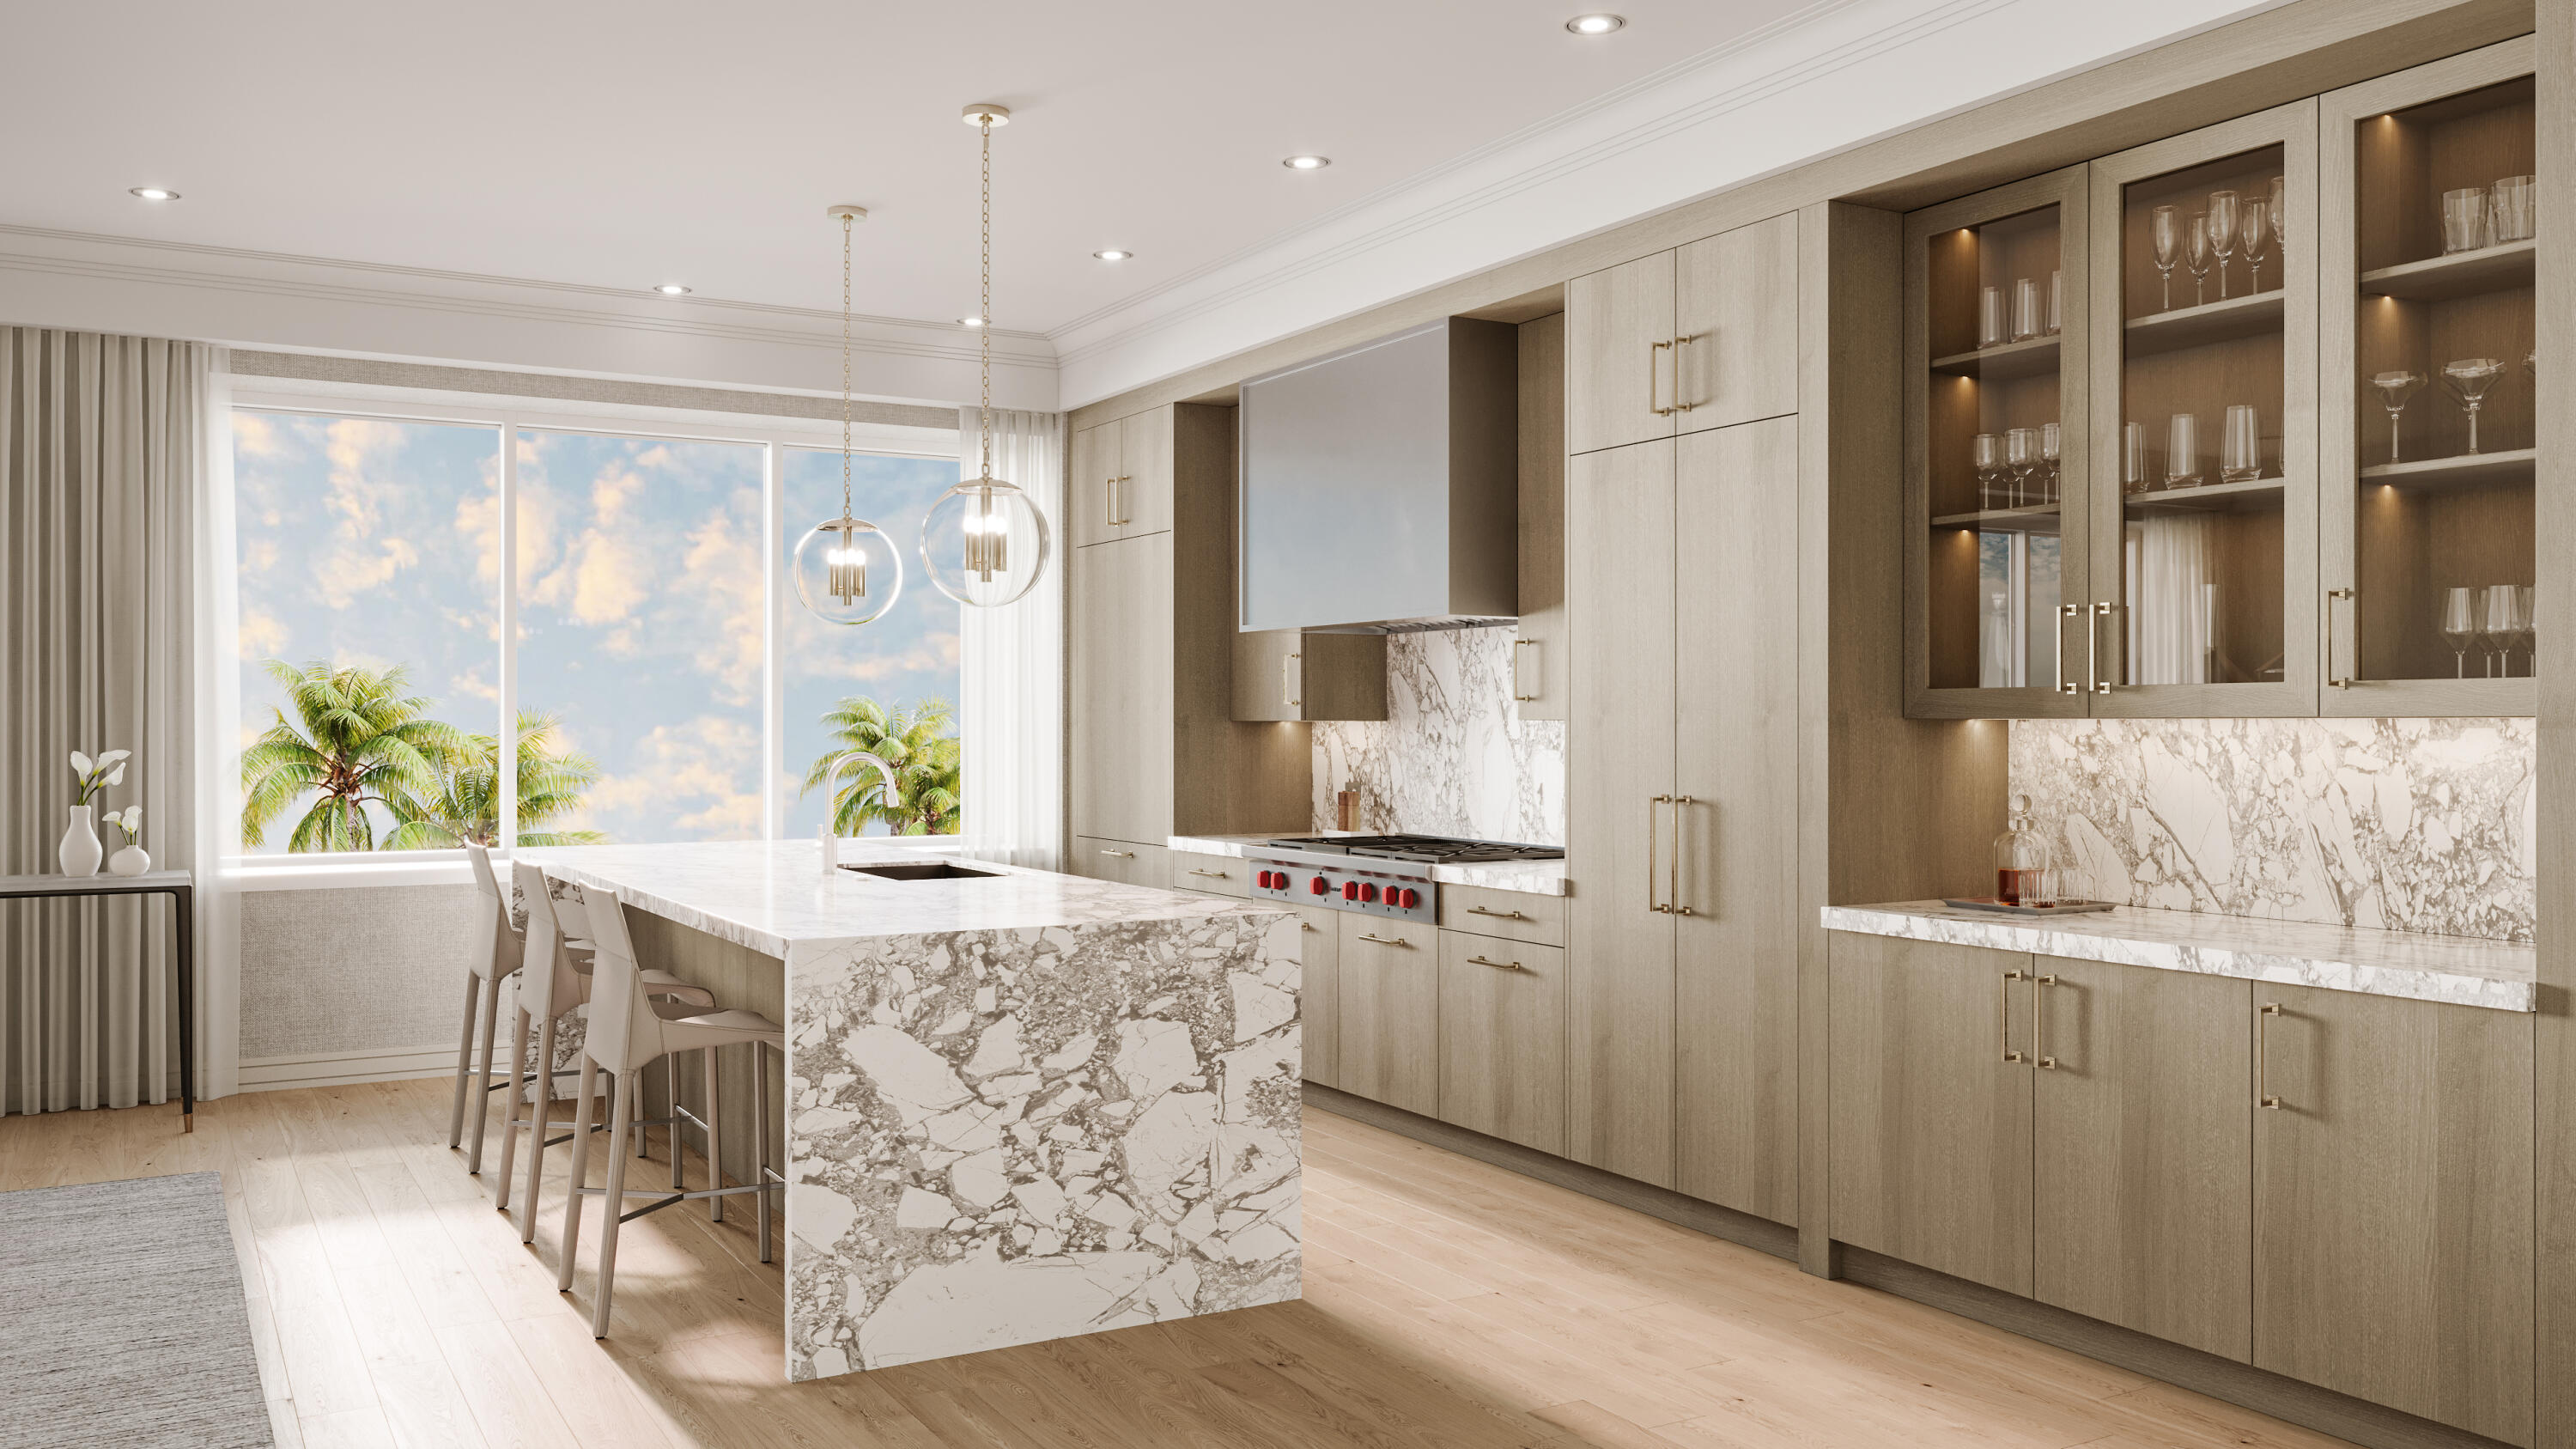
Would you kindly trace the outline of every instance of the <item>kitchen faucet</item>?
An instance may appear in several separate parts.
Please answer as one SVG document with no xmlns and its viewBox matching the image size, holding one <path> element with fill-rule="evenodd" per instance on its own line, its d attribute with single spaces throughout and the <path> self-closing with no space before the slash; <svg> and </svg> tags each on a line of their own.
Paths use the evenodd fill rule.
<svg viewBox="0 0 2576 1449">
<path fill-rule="evenodd" d="M 883 780 L 881 803 L 889 807 L 897 800 L 899 791 L 894 771 L 881 758 L 869 752 L 853 750 L 836 758 L 826 779 L 826 814 L 823 826 L 822 849 L 824 869 L 828 872 L 838 867 L 838 839 L 835 821 L 837 813 L 837 786 L 844 768 L 861 761 L 875 767 Z"/>
</svg>

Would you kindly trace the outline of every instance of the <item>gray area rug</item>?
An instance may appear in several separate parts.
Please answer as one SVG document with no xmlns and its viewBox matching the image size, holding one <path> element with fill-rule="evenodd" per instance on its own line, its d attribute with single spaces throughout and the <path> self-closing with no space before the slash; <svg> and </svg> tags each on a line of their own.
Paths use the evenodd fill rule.
<svg viewBox="0 0 2576 1449">
<path fill-rule="evenodd" d="M 274 1449 L 251 1338 L 244 1293 L 217 1172 L 0 1193 L 0 1446 L 53 1449 L 86 1446 L 151 1449 Z"/>
</svg>

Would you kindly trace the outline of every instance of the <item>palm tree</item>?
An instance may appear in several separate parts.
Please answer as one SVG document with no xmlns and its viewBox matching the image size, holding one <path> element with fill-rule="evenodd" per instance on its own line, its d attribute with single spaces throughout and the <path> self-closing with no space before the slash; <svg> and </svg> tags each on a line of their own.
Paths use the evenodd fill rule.
<svg viewBox="0 0 2576 1449">
<path fill-rule="evenodd" d="M 404 693 L 408 670 L 400 665 L 381 672 L 314 661 L 301 669 L 271 658 L 263 668 L 287 694 L 297 719 L 274 709 L 274 723 L 243 751 L 241 766 L 245 796 L 241 825 L 244 844 L 262 845 L 266 827 L 308 792 L 318 796 L 294 826 L 287 848 L 293 852 L 372 850 L 375 827 L 365 808 L 370 800 L 385 805 L 400 818 L 416 799 L 440 792 L 442 771 L 465 761 L 469 738 L 451 725 L 423 717 L 433 701 Z"/>
<path fill-rule="evenodd" d="M 467 843 L 492 846 L 498 843 L 499 748 L 496 739 L 478 734 L 466 736 L 471 757 L 445 771 L 436 793 L 389 804 L 400 823 L 381 848 L 390 850 L 453 847 Z M 594 844 L 607 838 L 595 830 L 532 831 L 532 827 L 579 811 L 583 791 L 599 779 L 601 770 L 591 758 L 578 752 L 559 752 L 553 743 L 560 724 L 553 716 L 522 711 L 516 735 L 517 844 L 530 847 Z"/>
<path fill-rule="evenodd" d="M 834 830 L 844 836 L 858 835 L 869 821 L 884 821 L 891 833 L 906 835 L 956 834 L 960 829 L 961 747 L 958 738 L 945 732 L 954 721 L 953 708 L 944 700 L 929 698 L 891 714 L 874 700 L 854 695 L 821 717 L 838 745 L 813 762 L 800 793 L 809 793 L 824 783 L 834 763 L 852 751 L 866 751 L 885 761 L 895 774 L 897 799 L 883 801 L 883 782 L 867 768 L 845 773 L 838 797 L 832 803 Z"/>
</svg>

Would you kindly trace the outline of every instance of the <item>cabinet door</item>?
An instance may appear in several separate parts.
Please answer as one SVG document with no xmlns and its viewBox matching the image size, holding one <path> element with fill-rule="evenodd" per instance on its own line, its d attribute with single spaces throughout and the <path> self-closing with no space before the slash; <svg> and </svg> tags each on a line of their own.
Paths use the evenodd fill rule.
<svg viewBox="0 0 2576 1449">
<path fill-rule="evenodd" d="M 1569 465 L 1569 601 L 1572 630 L 1573 715 L 1568 728 L 1568 849 L 1584 883 L 1569 905 L 1570 1079 L 1568 1155 L 1592 1166 L 1662 1186 L 1673 1186 L 1674 916 L 1668 913 L 1670 856 L 1656 857 L 1669 824 L 1674 774 L 1674 445 L 1668 441 L 1577 455 Z"/>
<path fill-rule="evenodd" d="M 2243 1362 L 2252 1352 L 2251 984 L 2243 980 L 2037 956 L 2034 1025 L 2034 1296 L 2047 1303 Z"/>
<path fill-rule="evenodd" d="M 1351 912 L 1336 913 L 1339 1023 L 1336 1086 L 1344 1091 L 1425 1116 L 1436 1116 L 1439 1108 L 1438 967 L 1437 930 L 1428 924 L 1399 922 Z"/>
<path fill-rule="evenodd" d="M 1071 603 L 1074 612 L 1071 747 L 1073 833 L 1125 841 L 1162 842 L 1172 833 L 1174 657 L 1172 542 L 1168 532 L 1072 550 Z"/>
<path fill-rule="evenodd" d="M 2255 1231 L 2254 1362 L 2260 1367 L 2510 1443 L 2529 1444 L 2533 1433 L 2533 1017 L 2523 1014 L 2318 989 L 2261 985 L 2254 998 L 2280 1010 L 2258 1018 L 2258 1077 L 2279 1108 L 2254 1111 Z"/>
<path fill-rule="evenodd" d="M 1677 431 L 1687 433 L 1789 414 L 1798 411 L 1797 220 L 1795 212 L 1731 230 L 1679 249 L 1675 256 L 1675 389 L 1671 396 Z"/>
<path fill-rule="evenodd" d="M 1796 1220 L 1796 858 L 1778 844 L 1793 835 L 1797 818 L 1796 418 L 1785 417 L 1683 437 L 1675 445 L 1676 550 L 1691 565 L 1676 572 L 1677 664 L 1674 672 L 1678 739 L 1671 835 L 1675 952 L 1676 1184 L 1679 1191 L 1775 1221 Z"/>
<path fill-rule="evenodd" d="M 1519 719 L 1562 721 L 1568 717 L 1567 628 L 1565 593 L 1565 404 L 1564 313 L 1524 322 L 1518 330 L 1518 573 L 1519 613 L 1513 636 L 1511 689 Z"/>
<path fill-rule="evenodd" d="M 1302 634 L 1297 630 L 1238 631 L 1233 640 L 1231 691 L 1233 720 L 1244 722 L 1275 722 L 1304 720 L 1302 681 Z"/>
<path fill-rule="evenodd" d="M 1068 872 L 1089 878 L 1160 889 L 1168 888 L 1170 867 L 1167 849 L 1161 846 L 1121 840 L 1076 836 L 1073 840 L 1073 855 Z"/>
<path fill-rule="evenodd" d="M 1116 524 L 1121 468 L 1121 424 L 1115 421 L 1074 433 L 1071 442 L 1063 535 L 1070 548 L 1102 542 L 1117 536 Z"/>
<path fill-rule="evenodd" d="M 1579 454 L 1673 435 L 1674 253 L 1667 251 L 1572 280 L 1567 287 L 1567 427 L 1569 452 Z"/>
<path fill-rule="evenodd" d="M 1169 854 L 1170 875 L 1165 883 L 1170 889 L 1249 898 L 1251 886 L 1251 869 L 1242 858 L 1191 851 L 1173 850 Z"/>
<path fill-rule="evenodd" d="M 1175 412 L 1168 405 L 1120 420 L 1120 479 L 1114 534 L 1122 538 L 1170 530 L 1173 526 Z"/>
<path fill-rule="evenodd" d="M 1562 949 L 1444 931 L 1439 933 L 1439 1117 L 1452 1124 L 1559 1156 L 1564 1153 L 1566 1113 L 1566 984 Z"/>
<path fill-rule="evenodd" d="M 1301 1007 L 1304 1078 L 1332 1088 L 1341 1086 L 1338 1068 L 1340 1031 L 1338 977 L 1338 919 L 1342 913 L 1319 907 L 1299 907 L 1302 978 Z"/>
<path fill-rule="evenodd" d="M 2029 956 L 1969 947 L 1838 932 L 1829 935 L 1829 1168 L 1831 1233 L 1837 1240 L 2025 1296 L 2031 1291 L 2032 1084 L 2028 1058 Z"/>
</svg>

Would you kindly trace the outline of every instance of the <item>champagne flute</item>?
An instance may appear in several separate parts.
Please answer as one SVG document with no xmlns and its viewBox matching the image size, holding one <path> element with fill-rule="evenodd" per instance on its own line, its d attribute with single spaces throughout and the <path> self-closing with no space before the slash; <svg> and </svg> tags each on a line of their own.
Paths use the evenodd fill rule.
<svg viewBox="0 0 2576 1449">
<path fill-rule="evenodd" d="M 2389 371 L 2376 374 L 2370 382 L 2380 392 L 2382 402 L 2390 418 L 2391 432 L 2388 462 L 2392 464 L 2400 462 L 2399 439 L 2399 418 L 2413 391 L 2425 382 L 2424 376 L 2408 371 Z"/>
<path fill-rule="evenodd" d="M 2510 678 L 2510 652 L 2521 644 L 2528 630 L 2525 602 L 2517 585 L 2495 584 L 2485 589 L 2483 626 L 2490 646 L 2496 653 L 2496 674 Z"/>
<path fill-rule="evenodd" d="M 2260 269 L 2269 249 L 2271 240 L 2271 210 L 2268 202 L 2262 196 L 2244 200 L 2239 223 L 2240 236 L 2244 252 L 2252 271 L 2251 293 L 2261 292 Z"/>
<path fill-rule="evenodd" d="M 2240 195 L 2232 189 L 2221 189 L 2212 193 L 2208 199 L 2207 224 L 2210 232 L 2209 245 L 2216 256 L 2222 301 L 2228 297 L 2228 267 L 2239 238 Z"/>
<path fill-rule="evenodd" d="M 2182 217 L 2177 207 L 2166 205 L 2153 208 L 2150 219 L 2150 232 L 2155 262 L 2161 273 L 2163 290 L 2160 310 L 2171 310 L 2171 274 L 2182 253 Z"/>
<path fill-rule="evenodd" d="M 2275 254 L 2285 269 L 2287 264 L 2289 219 L 2286 209 L 2285 177 L 2280 176 L 2271 177 L 2268 187 L 2268 213 L 2275 244 Z"/>
<path fill-rule="evenodd" d="M 2442 372 L 2444 384 L 2465 409 L 2469 424 L 2467 455 L 2480 453 L 2477 430 L 2478 419 L 2483 399 L 2507 375 L 2506 363 L 2494 358 L 2479 357 L 2454 360 L 2444 365 Z"/>
<path fill-rule="evenodd" d="M 2194 212 L 2187 218 L 2183 239 L 2185 268 L 2193 275 L 2195 283 L 2195 306 L 2205 303 L 2205 281 L 2211 267 L 2211 234 L 2206 213 Z"/>
<path fill-rule="evenodd" d="M 2441 638 L 2455 653 L 2455 678 L 2465 678 L 2465 653 L 2478 642 L 2479 634 L 2475 591 L 2468 587 L 2450 587 L 2443 591 L 2437 622 Z"/>
</svg>

